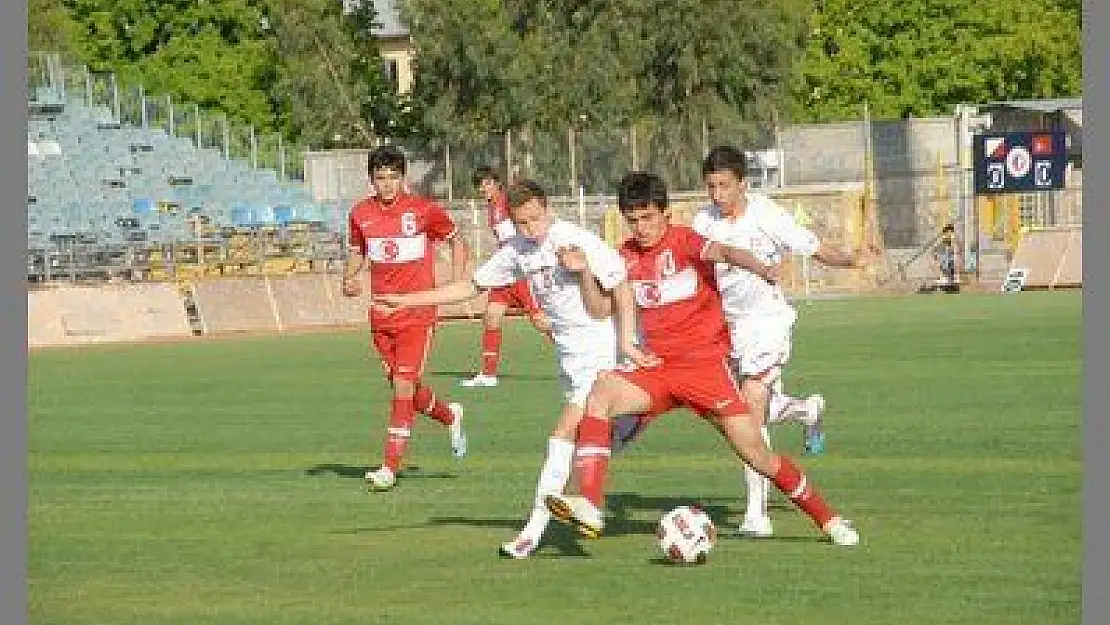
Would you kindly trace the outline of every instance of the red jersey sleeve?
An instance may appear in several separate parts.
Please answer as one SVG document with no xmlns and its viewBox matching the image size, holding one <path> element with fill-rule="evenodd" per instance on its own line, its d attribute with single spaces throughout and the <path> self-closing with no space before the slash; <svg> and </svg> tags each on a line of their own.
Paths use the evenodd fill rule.
<svg viewBox="0 0 1110 625">
<path fill-rule="evenodd" d="M 426 211 L 426 230 L 431 241 L 446 241 L 452 238 L 456 234 L 457 228 L 456 224 L 445 209 L 437 203 L 428 201 Z"/>
<path fill-rule="evenodd" d="M 689 227 L 681 227 L 682 236 L 680 240 L 681 251 L 685 255 L 695 264 L 702 264 L 707 263 L 703 258 L 709 240 Z"/>
<path fill-rule="evenodd" d="M 358 249 L 362 256 L 366 257 L 366 241 L 363 235 L 357 215 L 361 204 L 356 204 L 349 212 L 348 220 L 349 240 L 349 247 L 353 249 Z"/>
</svg>

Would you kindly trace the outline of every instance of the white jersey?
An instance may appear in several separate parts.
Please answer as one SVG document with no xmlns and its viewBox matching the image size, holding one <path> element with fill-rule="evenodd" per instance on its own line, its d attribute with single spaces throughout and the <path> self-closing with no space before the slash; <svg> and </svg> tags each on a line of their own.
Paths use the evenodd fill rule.
<svg viewBox="0 0 1110 625">
<path fill-rule="evenodd" d="M 812 257 L 817 252 L 820 244 L 818 237 L 811 231 L 798 224 L 796 219 L 766 196 L 748 192 L 746 211 L 741 217 L 734 219 L 726 217 L 718 206 L 710 205 L 703 208 L 696 214 L 692 226 L 695 231 L 708 239 L 746 250 L 765 263 L 778 264 L 788 252 Z M 715 272 L 725 314 L 730 321 L 753 315 L 782 315 L 794 318 L 795 312 L 785 297 L 781 285 L 772 285 L 748 271 L 723 263 L 717 263 Z"/>
<path fill-rule="evenodd" d="M 537 241 L 518 235 L 511 237 L 475 272 L 474 283 L 481 288 L 492 288 L 509 285 L 522 278 L 527 278 L 538 305 L 546 314 L 551 325 L 553 338 L 561 354 L 591 353 L 599 349 L 615 351 L 616 335 L 613 319 L 596 320 L 586 310 L 577 276 L 560 266 L 556 251 L 562 247 L 576 246 L 584 252 L 590 269 L 604 289 L 610 290 L 627 278 L 625 266 L 620 256 L 597 235 L 569 222 L 554 219 L 543 241 Z"/>
<path fill-rule="evenodd" d="M 516 229 L 511 219 L 503 219 L 495 224 L 493 227 L 493 231 L 499 245 L 501 245 L 516 235 Z"/>
</svg>

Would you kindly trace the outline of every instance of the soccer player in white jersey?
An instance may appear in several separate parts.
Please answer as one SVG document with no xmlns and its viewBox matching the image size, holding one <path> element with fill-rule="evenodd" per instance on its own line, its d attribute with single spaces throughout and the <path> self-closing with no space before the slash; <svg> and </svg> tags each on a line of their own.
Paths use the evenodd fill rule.
<svg viewBox="0 0 1110 625">
<path fill-rule="evenodd" d="M 819 394 L 802 400 L 785 395 L 782 384 L 782 368 L 790 358 L 792 329 L 798 316 L 778 284 L 772 284 L 744 270 L 718 263 L 715 268 L 718 288 L 729 327 L 732 350 L 730 358 L 744 394 L 756 415 L 764 415 L 763 437 L 769 443 L 767 425 L 795 417 L 804 424 L 806 452 L 819 453 L 824 447 L 824 433 L 821 426 L 824 400 Z M 853 268 L 862 265 L 860 253 L 845 253 L 822 241 L 766 196 L 748 191 L 744 185 L 746 162 L 744 153 L 731 146 L 717 146 L 709 152 L 703 163 L 702 172 L 711 203 L 696 214 L 692 224 L 694 230 L 708 239 L 747 250 L 765 263 L 778 265 L 788 252 L 808 256 L 829 267 Z M 747 505 L 740 533 L 764 538 L 773 534 L 773 528 L 767 512 L 768 480 L 746 465 Z"/>
<path fill-rule="evenodd" d="M 550 215 L 544 190 L 533 181 L 520 181 L 509 188 L 509 211 L 516 231 L 493 256 L 477 268 L 469 280 L 456 281 L 431 290 L 401 295 L 384 295 L 374 301 L 381 306 L 403 307 L 460 302 L 476 296 L 479 292 L 512 284 L 526 278 L 539 306 L 549 321 L 566 400 L 558 423 L 549 436 L 546 456 L 537 485 L 530 516 L 517 538 L 500 546 L 501 556 L 520 559 L 529 557 L 535 551 L 552 516 L 543 502 L 546 495 L 562 493 L 570 476 L 577 426 L 582 417 L 585 401 L 598 374 L 617 365 L 617 336 L 612 316 L 611 289 L 627 280 L 626 266 L 616 251 L 594 233 Z"/>
</svg>

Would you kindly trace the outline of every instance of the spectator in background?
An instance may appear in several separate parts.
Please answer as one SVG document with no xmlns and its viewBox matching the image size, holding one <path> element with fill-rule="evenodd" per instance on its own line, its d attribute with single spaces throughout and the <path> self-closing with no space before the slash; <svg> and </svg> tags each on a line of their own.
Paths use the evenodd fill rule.
<svg viewBox="0 0 1110 625">
<path fill-rule="evenodd" d="M 950 292 L 956 292 L 959 288 L 957 276 L 957 245 L 954 225 L 950 223 L 944 226 L 934 249 L 934 256 L 937 262 L 941 276 L 939 282 L 940 289 Z"/>
</svg>

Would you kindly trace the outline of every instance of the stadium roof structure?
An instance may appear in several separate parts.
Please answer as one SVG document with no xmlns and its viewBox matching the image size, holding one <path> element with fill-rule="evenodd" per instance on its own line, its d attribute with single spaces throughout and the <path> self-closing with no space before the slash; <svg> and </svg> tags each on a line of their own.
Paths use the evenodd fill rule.
<svg viewBox="0 0 1110 625">
<path fill-rule="evenodd" d="M 1074 98 L 1036 99 L 989 102 L 978 106 L 979 109 L 1009 108 L 1048 113 L 1052 113 L 1060 111 L 1082 110 L 1082 97 Z"/>
<path fill-rule="evenodd" d="M 1069 136 L 1069 156 L 1081 160 L 1083 133 L 1083 107 L 1082 98 L 1037 99 L 991 102 L 975 106 L 979 112 L 989 114 L 993 119 L 991 128 L 999 130 L 1019 130 L 1039 128 L 1058 128 L 1067 132 Z"/>
</svg>

